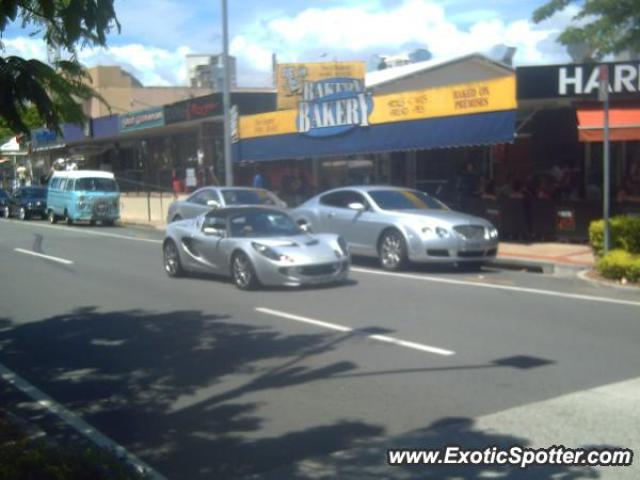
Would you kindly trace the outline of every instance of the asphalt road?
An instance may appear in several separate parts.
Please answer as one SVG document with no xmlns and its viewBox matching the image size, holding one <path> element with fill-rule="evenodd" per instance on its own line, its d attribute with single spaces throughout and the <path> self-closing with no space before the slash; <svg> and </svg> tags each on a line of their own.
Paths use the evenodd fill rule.
<svg viewBox="0 0 640 480">
<path fill-rule="evenodd" d="M 369 445 L 403 445 L 403 441 L 448 427 L 447 437 L 429 437 L 444 442 L 460 440 L 475 445 L 529 443 L 526 426 L 513 437 L 473 427 L 478 419 L 637 377 L 640 370 L 640 294 L 596 286 L 579 280 L 527 273 L 491 270 L 475 273 L 417 267 L 400 275 L 383 273 L 370 262 L 356 262 L 348 286 L 242 292 L 224 279 L 212 277 L 169 279 L 162 270 L 161 233 L 150 229 L 51 226 L 44 222 L 1 221 L 0 226 L 0 362 L 168 477 L 179 479 L 259 477 L 337 452 L 358 450 Z M 430 471 L 414 467 L 400 470 L 404 478 L 454 478 L 461 470 Z M 585 420 L 584 431 L 574 432 L 577 443 L 590 444 L 594 434 Z M 535 479 L 573 472 L 561 470 L 536 471 Z M 369 472 L 366 478 L 390 478 L 393 474 L 383 469 L 376 477 Z M 314 479 L 314 475 L 297 472 L 295 476 Z M 508 479 L 523 473 L 511 471 Z"/>
</svg>

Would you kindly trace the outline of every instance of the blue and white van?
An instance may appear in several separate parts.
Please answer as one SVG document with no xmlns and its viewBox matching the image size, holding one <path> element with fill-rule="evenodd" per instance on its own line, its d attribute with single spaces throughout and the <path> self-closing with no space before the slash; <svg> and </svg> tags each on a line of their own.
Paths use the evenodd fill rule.
<svg viewBox="0 0 640 480">
<path fill-rule="evenodd" d="M 120 198 L 119 189 L 113 173 L 109 172 L 88 170 L 75 170 L 69 171 L 55 172 L 48 183 L 47 214 L 50 222 L 55 223 L 60 219 L 64 219 L 68 225 L 78 221 L 88 221 L 92 224 L 99 220 L 102 224 L 112 225 L 120 216 Z"/>
</svg>

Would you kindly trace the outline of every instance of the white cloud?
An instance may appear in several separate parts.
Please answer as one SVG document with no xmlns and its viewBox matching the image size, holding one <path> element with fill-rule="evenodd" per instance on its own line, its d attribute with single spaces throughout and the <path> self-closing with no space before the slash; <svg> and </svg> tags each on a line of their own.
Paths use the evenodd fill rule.
<svg viewBox="0 0 640 480">
<path fill-rule="evenodd" d="M 116 46 L 108 48 L 86 49 L 80 52 L 79 57 L 82 63 L 88 66 L 98 65 L 119 65 L 131 73 L 146 86 L 156 86 L 185 85 L 187 80 L 186 63 L 185 56 L 192 51 L 187 47 L 182 46 L 173 51 L 139 44 L 130 44 L 126 45 Z"/>
<path fill-rule="evenodd" d="M 20 37 L 1 39 L 4 46 L 6 55 L 14 55 L 30 59 L 37 59 L 43 61 L 47 61 L 47 50 L 45 42 L 42 40 L 30 37 L 18 36 Z"/>
</svg>

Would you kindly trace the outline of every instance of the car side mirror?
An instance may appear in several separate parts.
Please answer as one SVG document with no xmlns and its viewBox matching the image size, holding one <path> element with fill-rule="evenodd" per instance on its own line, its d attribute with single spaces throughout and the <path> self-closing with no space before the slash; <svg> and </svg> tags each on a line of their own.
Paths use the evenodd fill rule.
<svg viewBox="0 0 640 480">
<path fill-rule="evenodd" d="M 204 227 L 203 229 L 203 233 L 208 236 L 214 236 L 218 237 L 223 238 L 226 236 L 226 231 L 223 229 L 221 229 L 213 227 Z"/>
<path fill-rule="evenodd" d="M 366 207 L 363 203 L 359 202 L 353 202 L 349 204 L 348 203 L 348 208 L 359 212 L 362 212 L 366 210 Z"/>
<path fill-rule="evenodd" d="M 209 200 L 206 202 L 207 206 L 214 208 L 218 208 L 220 207 L 220 203 L 218 201 L 214 200 Z"/>
</svg>

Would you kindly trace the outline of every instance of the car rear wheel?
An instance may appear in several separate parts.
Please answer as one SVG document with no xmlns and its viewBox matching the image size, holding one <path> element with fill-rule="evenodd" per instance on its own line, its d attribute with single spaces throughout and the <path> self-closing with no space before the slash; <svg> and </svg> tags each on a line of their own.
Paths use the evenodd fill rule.
<svg viewBox="0 0 640 480">
<path fill-rule="evenodd" d="M 53 210 L 49 210 L 48 215 L 49 222 L 52 224 L 56 224 L 58 220 L 57 216 L 56 215 Z"/>
<path fill-rule="evenodd" d="M 242 252 L 238 252 L 233 256 L 231 268 L 233 281 L 238 288 L 242 290 L 251 290 L 255 289 L 259 286 L 259 282 L 255 273 L 255 270 L 248 256 Z"/>
<path fill-rule="evenodd" d="M 183 276 L 184 272 L 180 259 L 178 250 L 176 244 L 171 240 L 167 240 L 163 247 L 164 267 L 167 274 L 171 277 L 178 277 Z"/>
<path fill-rule="evenodd" d="M 24 221 L 28 220 L 28 213 L 25 207 L 20 207 L 19 210 L 18 214 L 18 218 L 22 221 Z"/>
<path fill-rule="evenodd" d="M 385 270 L 396 271 L 401 269 L 407 264 L 407 249 L 405 240 L 401 233 L 396 230 L 387 230 L 380 239 L 378 249 L 378 255 L 380 264 Z"/>
</svg>

